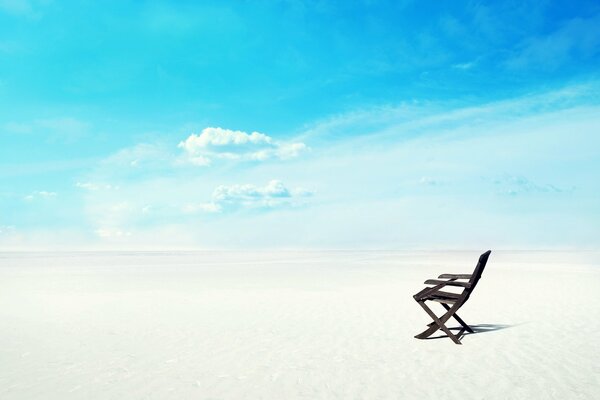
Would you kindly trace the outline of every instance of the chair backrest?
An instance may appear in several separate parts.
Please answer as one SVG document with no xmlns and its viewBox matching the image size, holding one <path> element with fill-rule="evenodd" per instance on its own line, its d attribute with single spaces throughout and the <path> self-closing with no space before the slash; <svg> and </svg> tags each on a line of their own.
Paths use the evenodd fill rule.
<svg viewBox="0 0 600 400">
<path fill-rule="evenodd" d="M 467 294 L 465 301 L 467 300 L 471 293 L 474 289 L 482 275 L 486 265 L 489 257 L 491 253 L 491 250 L 488 250 L 480 256 L 477 264 L 469 281 L 471 285 L 470 288 L 466 289 L 465 291 Z"/>
</svg>

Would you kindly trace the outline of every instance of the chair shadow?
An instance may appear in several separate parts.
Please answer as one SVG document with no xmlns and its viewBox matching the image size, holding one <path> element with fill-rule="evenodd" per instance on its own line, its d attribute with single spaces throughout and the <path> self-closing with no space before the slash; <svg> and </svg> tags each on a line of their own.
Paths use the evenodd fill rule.
<svg viewBox="0 0 600 400">
<path fill-rule="evenodd" d="M 473 331 L 472 333 L 465 331 L 457 338 L 461 339 L 465 336 L 483 333 L 490 332 L 511 328 L 518 325 L 496 324 L 478 324 L 476 325 L 469 325 Z M 449 337 L 444 334 L 438 336 L 430 337 L 423 339 L 426 340 L 447 338 Z M 464 329 L 461 326 L 457 327 L 447 328 L 452 331 L 453 330 L 460 331 Z"/>
</svg>

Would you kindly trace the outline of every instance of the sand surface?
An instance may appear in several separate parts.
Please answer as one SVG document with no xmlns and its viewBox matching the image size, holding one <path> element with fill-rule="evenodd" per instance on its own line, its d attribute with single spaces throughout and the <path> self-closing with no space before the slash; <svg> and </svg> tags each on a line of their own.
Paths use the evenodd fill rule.
<svg viewBox="0 0 600 400">
<path fill-rule="evenodd" d="M 465 336 L 461 347 L 444 338 L 420 341 L 413 338 L 430 320 L 412 298 L 425 280 L 443 273 L 471 273 L 480 252 L 341 252 L 55 253 L 0 253 L 0 399 L 184 399 L 600 399 L 600 252 L 494 252 L 476 290 L 459 314 L 469 323 L 479 327 L 479 333 Z"/>
</svg>

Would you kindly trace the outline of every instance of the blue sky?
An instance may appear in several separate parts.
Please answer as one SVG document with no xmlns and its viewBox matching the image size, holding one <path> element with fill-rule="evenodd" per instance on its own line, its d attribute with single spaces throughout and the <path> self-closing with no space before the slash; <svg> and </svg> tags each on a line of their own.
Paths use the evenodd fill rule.
<svg viewBox="0 0 600 400">
<path fill-rule="evenodd" d="M 113 2 L 0 0 L 0 249 L 45 249 L 380 248 L 598 248 L 600 244 L 600 5 L 594 1 L 427 2 L 423 1 L 323 1 Z"/>
</svg>

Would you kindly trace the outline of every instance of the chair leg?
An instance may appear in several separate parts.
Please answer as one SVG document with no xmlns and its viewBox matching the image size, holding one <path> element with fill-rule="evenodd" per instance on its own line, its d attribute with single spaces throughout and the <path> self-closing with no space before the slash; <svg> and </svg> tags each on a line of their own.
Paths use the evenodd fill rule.
<svg viewBox="0 0 600 400">
<path fill-rule="evenodd" d="M 467 324 L 459 317 L 457 313 L 454 313 L 453 316 L 454 319 L 462 325 L 464 329 L 468 331 L 470 333 L 474 333 L 474 332 L 471 327 Z M 447 304 L 443 303 L 441 303 L 444 308 L 448 311 L 450 310 L 450 308 Z"/>
<path fill-rule="evenodd" d="M 438 330 L 440 329 L 439 325 L 434 321 L 428 324 L 428 328 L 424 331 L 419 334 L 414 336 L 416 338 L 420 339 L 424 339 L 430 336 Z M 417 301 L 421 307 L 425 308 L 426 307 L 422 301 Z M 429 313 L 427 309 L 425 311 Z"/>
<path fill-rule="evenodd" d="M 430 336 L 438 330 L 440 329 L 439 325 L 434 319 L 434 321 L 426 325 L 429 327 L 424 331 L 413 337 L 420 339 L 424 339 Z M 425 307 L 424 301 L 417 301 L 421 307 L 423 307 L 428 314 L 432 311 Z M 444 316 L 441 317 L 444 318 Z"/>
<path fill-rule="evenodd" d="M 435 324 L 423 332 L 415 336 L 415 338 L 423 339 L 428 337 L 435 332 L 440 329 L 446 333 L 448 337 L 452 339 L 455 344 L 461 344 L 460 340 L 445 326 L 445 322 L 453 315 L 454 311 L 451 309 L 444 314 L 441 319 L 436 316 L 431 309 L 425 305 L 424 301 L 418 301 L 419 305 L 425 310 L 430 317 L 434 320 Z"/>
</svg>

